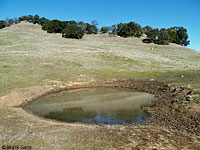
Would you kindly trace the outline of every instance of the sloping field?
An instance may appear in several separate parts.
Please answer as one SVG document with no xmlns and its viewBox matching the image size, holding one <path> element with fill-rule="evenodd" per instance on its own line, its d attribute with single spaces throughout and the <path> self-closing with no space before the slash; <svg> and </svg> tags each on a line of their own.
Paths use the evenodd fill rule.
<svg viewBox="0 0 200 150">
<path fill-rule="evenodd" d="M 0 30 L 0 95 L 4 94 L 16 88 L 27 87 L 35 85 L 41 85 L 45 79 L 54 80 L 60 80 L 65 82 L 72 81 L 90 81 L 114 79 L 123 79 L 132 78 L 141 79 L 156 78 L 162 80 L 167 78 L 164 76 L 172 75 L 171 79 L 175 77 L 173 81 L 186 80 L 188 76 L 196 76 L 200 75 L 198 71 L 195 72 L 191 70 L 200 70 L 200 52 L 173 44 L 167 46 L 163 46 L 151 44 L 144 44 L 140 38 L 131 38 L 111 37 L 108 35 L 85 35 L 83 39 L 79 40 L 62 38 L 60 34 L 49 34 L 42 30 L 41 31 L 41 26 L 28 23 L 22 23 Z M 186 70 L 190 70 L 189 75 L 184 78 L 179 78 Z M 171 72 L 166 74 L 166 71 L 176 72 L 174 76 Z M 176 74 L 178 70 L 180 74 Z"/>
</svg>

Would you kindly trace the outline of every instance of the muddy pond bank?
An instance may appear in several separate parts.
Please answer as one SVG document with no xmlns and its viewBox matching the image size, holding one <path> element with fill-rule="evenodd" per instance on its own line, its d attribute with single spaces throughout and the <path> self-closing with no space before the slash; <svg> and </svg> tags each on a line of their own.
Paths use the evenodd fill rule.
<svg viewBox="0 0 200 150">
<path fill-rule="evenodd" d="M 196 135 L 200 135 L 200 118 L 198 113 L 192 112 L 188 113 L 187 106 L 183 101 L 187 101 L 191 102 L 192 100 L 189 98 L 192 92 L 191 89 L 187 89 L 182 87 L 175 87 L 164 84 L 159 82 L 153 81 L 143 81 L 127 80 L 125 81 L 114 81 L 86 83 L 78 83 L 68 84 L 57 81 L 50 85 L 46 85 L 41 87 L 35 87 L 14 91 L 9 94 L 2 97 L 1 96 L 0 105 L 16 107 L 21 107 L 35 100 L 40 97 L 51 93 L 68 90 L 81 88 L 96 87 L 107 87 L 122 88 L 126 88 L 148 93 L 154 94 L 157 99 L 153 108 L 147 108 L 149 107 L 142 108 L 152 114 L 150 119 L 135 125 L 150 125 L 164 127 L 170 129 L 177 130 L 182 132 L 191 133 Z M 104 126 L 103 124 L 100 125 Z"/>
<path fill-rule="evenodd" d="M 151 108 L 147 107 L 143 109 L 150 113 L 152 115 L 150 119 L 140 123 L 138 124 L 143 125 L 152 125 L 164 127 L 170 129 L 177 130 L 181 132 L 191 133 L 199 136 L 200 134 L 200 114 L 194 111 L 195 112 L 188 111 L 189 107 L 188 108 L 188 103 L 199 103 L 199 101 L 193 102 L 192 95 L 192 90 L 179 86 L 172 86 L 158 82 L 144 81 L 134 81 L 131 80 L 127 81 L 120 81 L 117 85 L 113 85 L 116 87 L 133 89 L 137 89 L 138 91 L 145 92 L 152 94 L 153 94 L 158 98 L 155 102 L 155 106 Z"/>
</svg>

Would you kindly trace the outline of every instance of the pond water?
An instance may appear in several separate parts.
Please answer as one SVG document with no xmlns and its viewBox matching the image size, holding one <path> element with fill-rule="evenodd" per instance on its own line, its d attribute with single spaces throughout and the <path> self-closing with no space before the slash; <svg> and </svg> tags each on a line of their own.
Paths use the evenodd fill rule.
<svg viewBox="0 0 200 150">
<path fill-rule="evenodd" d="M 143 121 L 149 117 L 149 114 L 143 111 L 142 106 L 151 106 L 153 105 L 152 101 L 156 99 L 153 95 L 146 93 L 129 90 L 125 89 L 109 88 L 81 88 L 83 89 L 70 90 L 53 94 L 48 95 L 40 98 L 32 103 L 25 106 L 25 108 L 40 116 L 47 118 L 54 119 L 61 121 L 72 122 L 97 123 L 114 124 L 118 124 L 135 123 Z"/>
</svg>

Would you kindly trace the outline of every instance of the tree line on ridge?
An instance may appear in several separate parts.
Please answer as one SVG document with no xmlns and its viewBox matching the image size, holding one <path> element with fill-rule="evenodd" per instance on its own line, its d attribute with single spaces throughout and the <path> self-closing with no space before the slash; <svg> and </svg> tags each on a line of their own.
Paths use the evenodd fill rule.
<svg viewBox="0 0 200 150">
<path fill-rule="evenodd" d="M 11 19 L 6 18 L 5 20 L 0 20 L 0 29 L 10 26 L 10 25 L 19 23 L 22 21 L 26 21 L 34 24 L 38 24 L 42 26 L 42 30 L 48 31 L 46 32 L 49 33 L 61 33 L 63 38 L 68 38 L 81 39 L 84 35 L 85 34 L 96 34 L 100 33 L 103 34 L 108 33 L 115 36 L 118 35 L 118 36 L 126 38 L 131 37 L 136 37 L 140 38 L 141 36 L 146 35 L 144 39 L 142 41 L 145 43 L 154 43 L 160 45 L 168 45 L 169 43 L 173 43 L 178 44 L 182 46 L 186 46 L 189 45 L 190 41 L 188 40 L 188 36 L 187 29 L 183 27 L 179 27 L 177 26 L 169 28 L 162 28 L 160 29 L 149 26 L 142 27 L 141 25 L 132 21 L 128 23 L 123 23 L 115 24 L 111 26 L 104 26 L 99 29 L 98 28 L 98 22 L 95 20 L 92 21 L 91 24 L 80 21 L 78 22 L 73 20 L 71 21 L 61 21 L 56 19 L 52 20 L 50 20 L 44 17 L 40 17 L 36 14 L 35 16 L 29 15 Z"/>
</svg>

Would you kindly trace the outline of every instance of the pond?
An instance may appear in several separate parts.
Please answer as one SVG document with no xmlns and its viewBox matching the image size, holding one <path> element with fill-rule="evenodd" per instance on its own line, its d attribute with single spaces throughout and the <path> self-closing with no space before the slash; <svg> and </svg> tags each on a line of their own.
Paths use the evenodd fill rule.
<svg viewBox="0 0 200 150">
<path fill-rule="evenodd" d="M 113 124 L 120 124 L 135 123 L 143 121 L 149 118 L 149 114 L 143 111 L 142 107 L 152 106 L 155 99 L 154 95 L 149 94 L 126 89 L 110 88 L 83 88 L 81 89 L 69 90 L 62 92 L 51 94 L 44 96 L 29 104 L 25 106 L 25 108 L 42 117 L 59 120 L 59 121 L 72 122 L 96 123 Z"/>
</svg>

